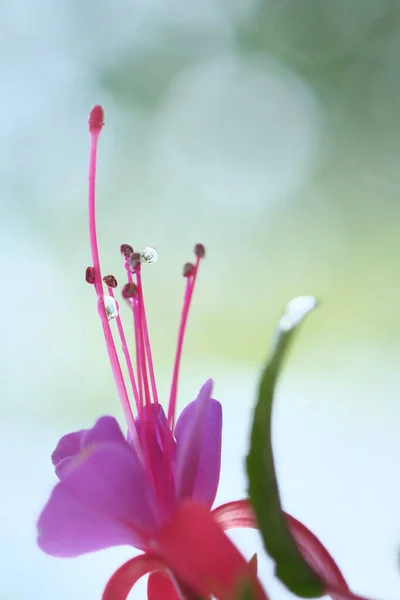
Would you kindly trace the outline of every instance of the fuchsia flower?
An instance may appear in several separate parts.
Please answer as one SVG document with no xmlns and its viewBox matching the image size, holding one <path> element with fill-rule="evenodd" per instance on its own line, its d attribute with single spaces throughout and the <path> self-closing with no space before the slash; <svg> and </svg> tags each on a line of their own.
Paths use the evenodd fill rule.
<svg viewBox="0 0 400 600">
<path fill-rule="evenodd" d="M 181 317 L 167 415 L 159 402 L 149 338 L 141 274 L 141 263 L 153 261 L 154 251 L 150 249 L 138 254 L 127 243 L 121 246 L 128 281 L 122 289 L 122 296 L 130 306 L 133 316 L 136 351 L 135 367 L 130 355 L 114 292 L 117 282 L 112 274 L 102 278 L 97 240 L 95 209 L 95 182 L 97 145 L 103 122 L 103 110 L 97 105 L 90 114 L 89 217 L 90 239 L 93 265 L 86 270 L 86 280 L 94 286 L 97 296 L 97 304 L 113 374 L 128 428 L 127 438 L 113 417 L 103 416 L 92 427 L 63 436 L 51 456 L 60 481 L 55 487 L 38 521 L 38 543 L 42 550 L 54 556 L 70 557 L 112 546 L 128 544 L 147 553 L 147 557 L 139 557 L 133 568 L 128 565 L 114 575 L 105 594 L 107 598 L 126 598 L 137 574 L 143 568 L 156 571 L 167 569 L 169 556 L 164 556 L 157 537 L 172 520 L 182 504 L 186 515 L 185 501 L 194 501 L 209 513 L 216 495 L 220 473 L 222 423 L 222 407 L 212 396 L 213 381 L 209 379 L 203 385 L 196 399 L 187 405 L 175 423 L 179 368 L 186 324 L 200 263 L 206 253 L 201 243 L 195 246 L 195 263 L 185 263 L 183 274 L 187 281 Z M 149 579 L 149 598 L 154 599 L 169 593 L 171 598 L 177 595 L 169 580 L 157 575 Z M 124 378 L 110 323 L 114 318 L 126 365 L 128 384 Z M 231 546 L 238 562 L 245 568 L 248 563 Z M 186 581 L 192 581 L 193 567 L 189 574 L 185 572 Z M 195 578 L 195 587 L 204 578 Z M 201 587 L 201 593 L 213 591 Z M 131 407 L 133 403 L 136 409 L 136 418 Z M 104 294 L 103 281 L 109 293 Z"/>
<path fill-rule="evenodd" d="M 152 261 L 152 249 L 137 254 L 127 243 L 121 246 L 127 277 L 122 296 L 132 309 L 136 350 L 135 368 L 129 353 L 114 291 L 117 282 L 111 274 L 102 279 L 97 241 L 95 211 L 95 181 L 97 146 L 103 122 L 103 110 L 97 105 L 90 114 L 89 219 L 93 266 L 87 269 L 86 280 L 95 286 L 99 313 L 114 378 L 128 428 L 125 437 L 114 417 L 102 416 L 92 427 L 62 436 L 51 457 L 59 480 L 38 520 L 38 544 L 43 551 L 54 556 L 70 557 L 112 546 L 129 545 L 144 552 L 123 565 L 109 580 L 102 600 L 125 600 L 137 580 L 149 572 L 148 600 L 170 600 L 217 597 L 222 600 L 232 600 L 234 591 L 242 578 L 251 583 L 255 600 L 268 600 L 257 579 L 253 562 L 247 563 L 223 531 L 235 527 L 257 527 L 248 501 L 229 503 L 211 511 L 216 494 L 220 475 L 222 412 L 220 403 L 212 397 L 212 379 L 205 382 L 196 399 L 188 404 L 175 423 L 179 368 L 186 324 L 200 263 L 206 252 L 200 243 L 195 248 L 195 262 L 185 264 L 186 285 L 167 413 L 163 409 L 159 401 L 150 346 L 141 275 L 141 263 Z M 338 600 L 350 598 L 355 600 L 337 566 L 320 542 L 306 527 L 288 515 L 290 529 L 305 558 L 326 584 L 326 592 Z M 110 323 L 114 318 L 126 365 L 130 394 L 123 374 Z M 109 293 L 104 293 L 103 280 Z M 131 405 L 137 409 L 135 417 Z"/>
</svg>

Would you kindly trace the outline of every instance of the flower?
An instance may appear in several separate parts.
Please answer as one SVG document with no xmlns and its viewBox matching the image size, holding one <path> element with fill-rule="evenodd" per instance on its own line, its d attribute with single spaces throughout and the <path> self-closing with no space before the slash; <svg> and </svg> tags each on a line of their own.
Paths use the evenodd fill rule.
<svg viewBox="0 0 400 600">
<path fill-rule="evenodd" d="M 91 138 L 89 176 L 89 227 L 93 265 L 87 268 L 86 281 L 95 287 L 97 303 L 113 374 L 128 428 L 126 437 L 112 416 L 101 416 L 91 429 L 83 429 L 63 436 L 51 456 L 59 480 L 38 520 L 38 544 L 44 552 L 59 557 L 70 557 L 112 546 L 129 545 L 144 551 L 120 567 L 109 581 L 103 595 L 103 600 L 125 600 L 138 579 L 149 572 L 148 600 L 172 600 L 215 597 L 226 600 L 236 597 L 240 585 L 251 586 L 251 597 L 257 600 L 268 600 L 257 579 L 256 559 L 247 563 L 223 531 L 236 527 L 258 528 L 248 500 L 229 503 L 212 510 L 219 481 L 221 456 L 222 410 L 220 403 L 212 397 L 213 382 L 210 378 L 203 385 L 196 399 L 187 405 L 175 423 L 179 368 L 187 320 L 200 263 L 206 253 L 202 244 L 195 245 L 195 263 L 185 263 L 183 271 L 186 287 L 181 317 L 167 415 L 159 402 L 149 338 L 141 275 L 141 264 L 154 261 L 156 254 L 150 247 L 137 254 L 128 243 L 121 246 L 128 278 L 121 295 L 132 309 L 136 350 L 136 374 L 129 351 L 114 292 L 117 282 L 113 275 L 101 276 L 95 217 L 95 182 L 97 145 L 104 118 L 102 107 L 95 106 L 90 115 L 89 128 Z M 287 515 L 289 527 L 303 555 L 326 585 L 326 591 L 336 600 L 362 600 L 352 594 L 336 564 L 319 541 L 304 525 Z M 129 395 L 110 323 L 115 318 L 131 389 Z M 136 407 L 136 418 L 133 412 L 130 394 Z M 107 287 L 108 294 L 104 294 L 103 281 Z"/>
<path fill-rule="evenodd" d="M 212 384 L 210 380 L 203 385 L 198 397 L 185 408 L 177 422 L 173 436 L 166 423 L 166 418 L 160 406 L 152 419 L 135 420 L 137 427 L 144 432 L 144 444 L 137 447 L 130 438 L 125 438 L 116 420 L 109 416 L 100 417 L 92 429 L 71 433 L 62 437 L 52 455 L 53 464 L 60 479 L 39 519 L 39 545 L 46 553 L 61 557 L 70 557 L 112 546 L 128 544 L 145 551 L 150 547 L 154 534 L 168 522 L 184 499 L 191 498 L 209 508 L 213 505 L 219 479 L 221 432 L 221 407 L 210 395 Z M 145 451 L 149 457 L 149 470 L 147 470 L 143 456 Z"/>
<path fill-rule="evenodd" d="M 222 425 L 222 407 L 212 396 L 213 381 L 209 379 L 203 385 L 196 399 L 187 405 L 175 423 L 179 368 L 187 319 L 200 264 L 205 255 L 204 245 L 198 244 L 194 248 L 195 262 L 185 264 L 183 271 L 186 287 L 179 329 L 167 415 L 159 402 L 148 331 L 141 273 L 142 264 L 155 261 L 156 251 L 150 247 L 137 254 L 128 243 L 121 246 L 127 279 L 121 294 L 133 313 L 136 354 L 135 366 L 128 349 L 123 326 L 114 292 L 118 282 L 112 274 L 102 278 L 97 240 L 95 206 L 95 185 L 97 148 L 104 117 L 102 107 L 95 106 L 89 117 L 90 147 L 89 184 L 89 230 L 93 265 L 86 269 L 86 281 L 94 286 L 97 297 L 97 305 L 113 374 L 128 429 L 126 437 L 114 418 L 109 416 L 100 417 L 93 427 L 62 436 L 51 457 L 59 480 L 38 520 L 38 544 L 45 553 L 60 557 L 70 557 L 112 546 L 128 544 L 146 553 L 134 560 L 134 569 L 124 565 L 110 581 L 112 594 L 106 590 L 105 597 L 114 599 L 126 598 L 138 572 L 147 569 L 168 572 L 168 579 L 156 572 L 149 580 L 149 598 L 160 597 L 160 586 L 172 598 L 189 583 L 203 594 L 214 593 L 215 582 L 222 598 L 225 583 L 233 584 L 232 574 L 225 577 L 223 585 L 218 583 L 218 573 L 208 588 L 204 589 L 204 574 L 195 577 L 197 560 L 179 576 L 176 553 L 186 556 L 185 548 L 193 543 L 189 529 L 181 534 L 181 548 L 162 551 L 168 537 L 164 533 L 166 526 L 171 533 L 171 525 L 183 509 L 183 515 L 196 514 L 200 522 L 204 521 L 203 531 L 210 531 L 235 559 L 232 564 L 241 565 L 246 573 L 247 564 L 212 519 L 210 511 L 216 495 L 220 473 Z M 128 375 L 125 380 L 110 320 L 115 320 Z M 185 508 L 189 499 L 193 504 Z"/>
</svg>

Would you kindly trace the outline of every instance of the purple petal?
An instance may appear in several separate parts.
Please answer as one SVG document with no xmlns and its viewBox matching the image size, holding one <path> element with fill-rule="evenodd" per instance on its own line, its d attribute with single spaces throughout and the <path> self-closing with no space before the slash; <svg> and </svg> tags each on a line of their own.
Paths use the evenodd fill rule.
<svg viewBox="0 0 400 600">
<path fill-rule="evenodd" d="M 82 430 L 74 432 L 65 435 L 61 438 L 51 456 L 51 459 L 54 466 L 57 476 L 61 479 L 72 457 L 80 452 L 82 439 L 87 430 Z"/>
<path fill-rule="evenodd" d="M 57 476 L 61 479 L 65 476 L 73 462 L 73 458 L 85 447 L 91 444 L 101 442 L 119 442 L 124 444 L 125 442 L 117 421 L 113 417 L 105 416 L 98 419 L 92 429 L 85 429 L 70 433 L 63 436 L 58 443 L 51 457 Z"/>
<path fill-rule="evenodd" d="M 219 402 L 211 398 L 213 380 L 208 380 L 201 389 L 197 399 L 189 404 L 182 412 L 176 424 L 175 433 L 177 448 L 176 487 L 179 500 L 185 497 L 190 497 L 202 503 L 211 508 L 214 501 L 218 486 L 220 473 L 222 429 L 222 408 Z"/>
<path fill-rule="evenodd" d="M 147 536 L 156 530 L 159 525 L 156 519 L 155 500 L 152 487 L 138 458 L 126 443 L 105 442 L 86 447 L 74 460 L 74 466 L 69 469 L 68 473 L 55 487 L 39 519 L 38 526 L 38 543 L 42 550 L 54 556 L 74 556 L 112 546 L 129 544 L 142 549 L 146 544 Z"/>
<path fill-rule="evenodd" d="M 126 442 L 118 423 L 114 417 L 108 416 L 103 416 L 98 419 L 92 429 L 86 430 L 82 439 L 82 448 L 83 448 L 89 445 L 101 442 L 112 442 L 124 444 L 125 446 Z"/>
</svg>

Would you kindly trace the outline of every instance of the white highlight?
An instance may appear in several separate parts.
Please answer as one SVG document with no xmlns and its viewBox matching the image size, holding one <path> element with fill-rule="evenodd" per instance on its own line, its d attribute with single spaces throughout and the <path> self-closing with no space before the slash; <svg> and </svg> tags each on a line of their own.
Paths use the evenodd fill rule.
<svg viewBox="0 0 400 600">
<path fill-rule="evenodd" d="M 314 309 L 317 305 L 317 299 L 313 296 L 300 296 L 291 300 L 287 305 L 286 310 L 279 323 L 279 327 L 281 331 L 290 331 L 300 323 L 306 315 Z"/>
</svg>

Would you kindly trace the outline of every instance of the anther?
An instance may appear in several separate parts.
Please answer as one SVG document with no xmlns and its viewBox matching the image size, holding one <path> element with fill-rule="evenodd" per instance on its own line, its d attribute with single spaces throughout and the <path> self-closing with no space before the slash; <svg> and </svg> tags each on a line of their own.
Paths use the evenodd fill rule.
<svg viewBox="0 0 400 600">
<path fill-rule="evenodd" d="M 129 260 L 129 266 L 130 270 L 134 273 L 140 266 L 141 262 L 141 254 L 137 252 L 135 252 L 130 255 Z"/>
<path fill-rule="evenodd" d="M 197 258 L 204 258 L 205 256 L 205 247 L 203 244 L 199 243 L 195 245 L 194 252 Z"/>
<path fill-rule="evenodd" d="M 184 264 L 183 271 L 183 275 L 184 277 L 188 277 L 192 276 L 195 272 L 195 265 L 192 263 L 188 262 Z"/>
<path fill-rule="evenodd" d="M 92 266 L 88 266 L 86 269 L 85 278 L 87 283 L 92 284 L 94 284 L 95 278 L 95 272 L 93 267 Z"/>
<path fill-rule="evenodd" d="M 104 124 L 104 113 L 103 109 L 99 104 L 93 107 L 90 113 L 89 120 L 89 129 L 90 133 L 99 132 Z"/>
<path fill-rule="evenodd" d="M 116 288 L 118 284 L 116 279 L 114 276 L 110 274 L 103 277 L 103 280 L 106 285 L 111 288 Z"/>
<path fill-rule="evenodd" d="M 128 282 L 130 283 L 126 283 L 122 289 L 122 296 L 125 300 L 129 300 L 130 299 L 135 298 L 138 296 L 138 292 L 137 287 L 134 282 Z"/>
<path fill-rule="evenodd" d="M 123 256 L 127 259 L 131 258 L 130 257 L 134 252 L 133 248 L 131 245 L 127 244 L 122 244 L 120 248 L 120 251 Z"/>
</svg>

